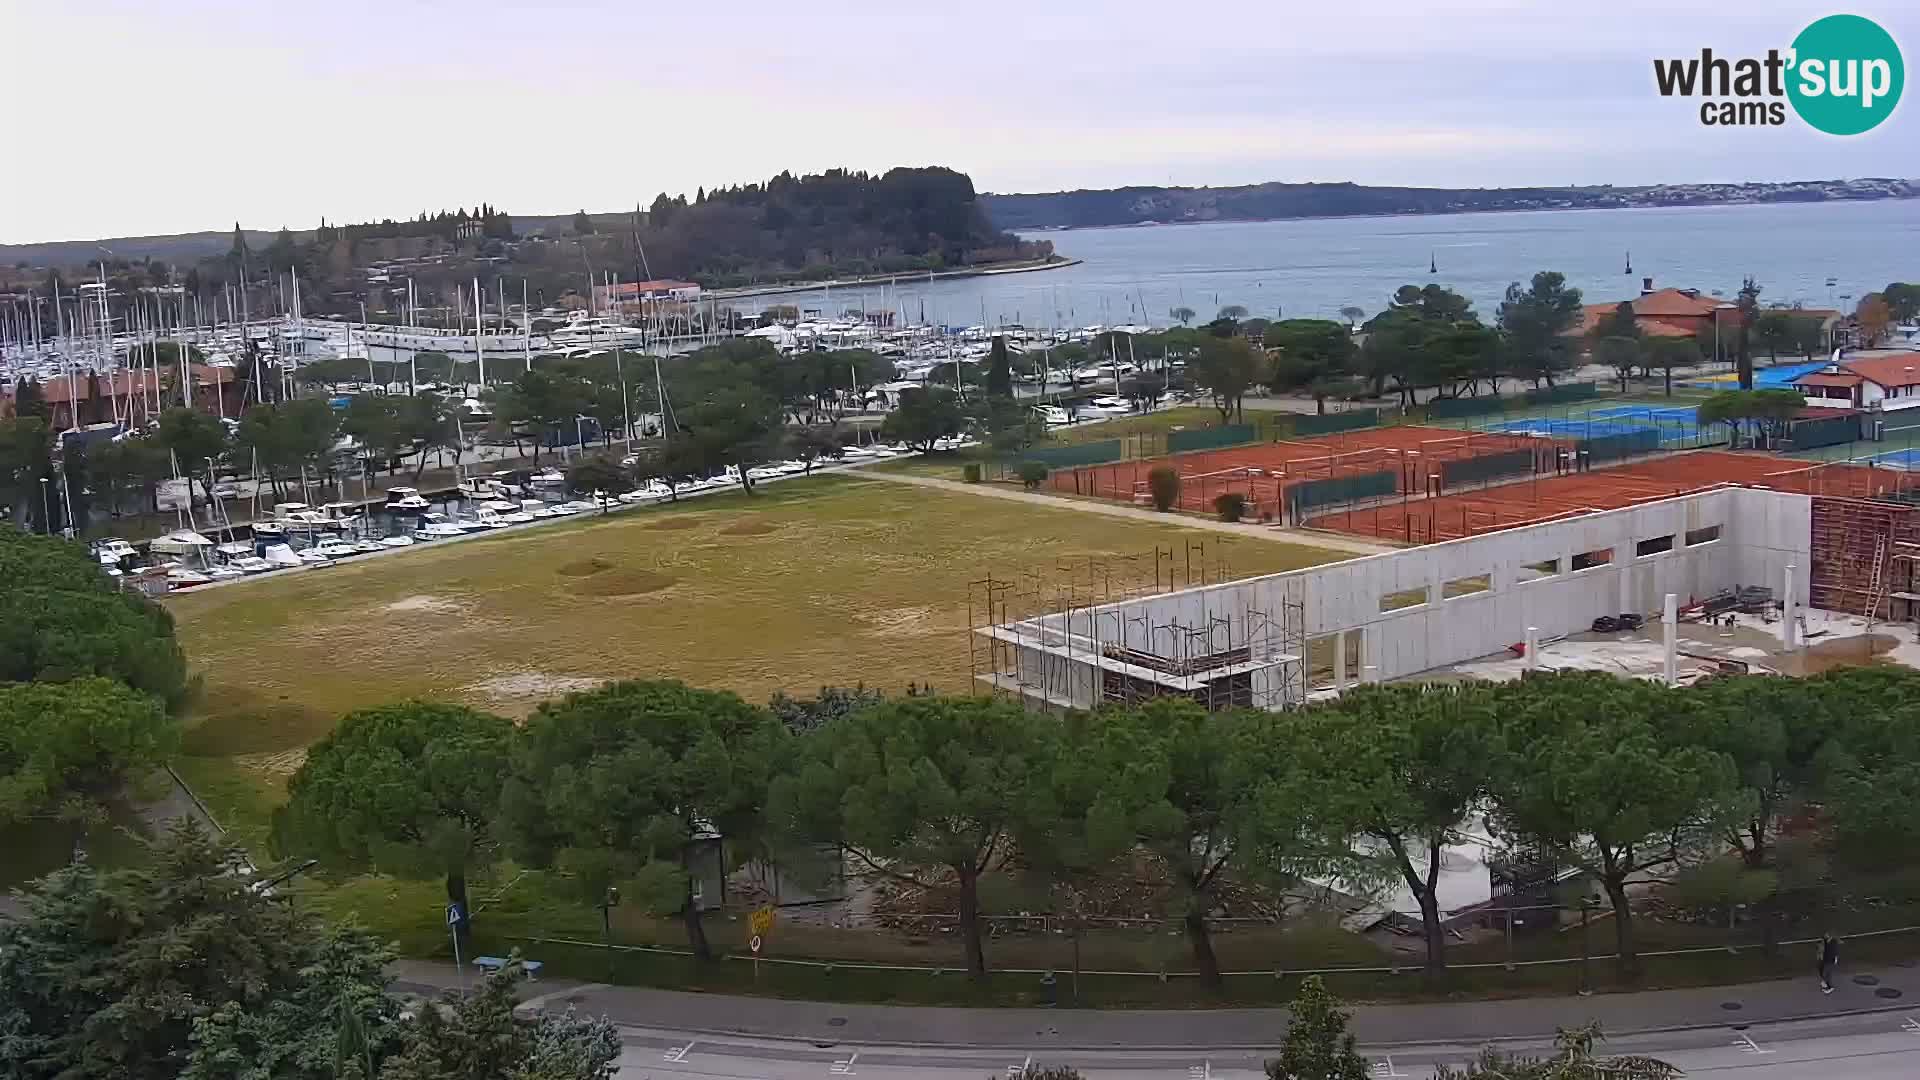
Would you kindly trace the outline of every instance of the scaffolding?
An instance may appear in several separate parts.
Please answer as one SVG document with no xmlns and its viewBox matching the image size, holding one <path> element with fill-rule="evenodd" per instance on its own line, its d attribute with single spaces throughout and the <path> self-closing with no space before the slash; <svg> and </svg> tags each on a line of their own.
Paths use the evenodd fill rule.
<svg viewBox="0 0 1920 1080">
<path fill-rule="evenodd" d="M 1006 693 L 1046 711 L 1110 704 L 1129 705 L 1160 697 L 1185 697 L 1211 709 L 1245 708 L 1278 709 L 1305 702 L 1304 584 L 1299 577 L 1276 576 L 1260 602 L 1255 588 L 1214 588 L 1232 582 L 1225 540 L 1195 540 L 1134 555 L 1059 560 L 1051 568 L 1029 567 L 1005 578 L 993 575 L 970 582 L 968 632 L 971 684 L 977 692 Z"/>
</svg>

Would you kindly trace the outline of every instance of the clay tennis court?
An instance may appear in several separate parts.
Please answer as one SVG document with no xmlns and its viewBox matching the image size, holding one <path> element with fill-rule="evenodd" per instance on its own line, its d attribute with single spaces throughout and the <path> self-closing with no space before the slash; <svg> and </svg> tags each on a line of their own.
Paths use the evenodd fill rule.
<svg viewBox="0 0 1920 1080">
<path fill-rule="evenodd" d="M 1051 490 L 1141 504 L 1149 502 L 1148 473 L 1162 465 L 1174 468 L 1183 477 L 1177 508 L 1202 512 L 1212 512 L 1217 496 L 1233 491 L 1248 497 L 1248 517 L 1280 517 L 1284 489 L 1296 483 L 1384 472 L 1395 475 L 1395 494 L 1425 494 L 1442 463 L 1521 449 L 1535 450 L 1538 470 L 1553 471 L 1557 441 L 1521 434 L 1469 432 L 1440 428 L 1395 426 L 1364 429 L 1317 437 L 1261 443 L 1057 471 L 1047 478 Z"/>
<path fill-rule="evenodd" d="M 1416 544 L 1449 540 L 1570 515 L 1619 508 L 1724 484 L 1733 484 L 1833 496 L 1858 498 L 1920 491 L 1920 473 L 1843 464 L 1817 464 L 1761 453 L 1694 451 L 1612 468 L 1556 476 L 1549 474 L 1466 493 L 1400 501 L 1312 517 L 1306 526 Z"/>
</svg>

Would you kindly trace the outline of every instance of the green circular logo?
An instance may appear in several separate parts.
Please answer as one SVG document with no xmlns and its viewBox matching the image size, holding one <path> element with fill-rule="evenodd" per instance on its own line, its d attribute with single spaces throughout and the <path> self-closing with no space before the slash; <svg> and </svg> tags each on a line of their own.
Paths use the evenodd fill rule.
<svg viewBox="0 0 1920 1080">
<path fill-rule="evenodd" d="M 1807 27 L 1794 39 L 1792 67 L 1788 80 L 1788 96 L 1799 117 L 1816 129 L 1832 135 L 1855 135 L 1871 130 L 1890 115 L 1898 103 L 1904 83 L 1904 68 L 1899 48 L 1889 33 L 1873 21 L 1854 14 L 1824 16 Z"/>
</svg>

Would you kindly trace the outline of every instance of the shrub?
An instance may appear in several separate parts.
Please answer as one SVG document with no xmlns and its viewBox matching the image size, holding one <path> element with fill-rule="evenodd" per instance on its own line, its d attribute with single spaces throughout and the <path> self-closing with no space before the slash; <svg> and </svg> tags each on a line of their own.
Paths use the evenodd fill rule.
<svg viewBox="0 0 1920 1080">
<path fill-rule="evenodd" d="M 970 462 L 963 465 L 963 480 L 968 483 L 978 483 L 981 479 L 981 465 L 977 462 Z"/>
<path fill-rule="evenodd" d="M 1234 492 L 1222 493 L 1215 498 L 1213 504 L 1221 520 L 1231 522 L 1240 521 L 1245 513 L 1247 500 L 1245 494 Z"/>
<path fill-rule="evenodd" d="M 1153 504 L 1157 510 L 1164 512 L 1169 511 L 1178 501 L 1181 485 L 1181 475 L 1172 467 L 1163 465 L 1153 468 L 1148 475 L 1148 487 Z"/>
<path fill-rule="evenodd" d="M 1047 478 L 1049 474 L 1048 466 L 1041 462 L 1035 461 L 1025 461 L 1020 464 L 1018 470 L 1018 476 L 1024 487 L 1029 490 L 1037 489 Z"/>
</svg>

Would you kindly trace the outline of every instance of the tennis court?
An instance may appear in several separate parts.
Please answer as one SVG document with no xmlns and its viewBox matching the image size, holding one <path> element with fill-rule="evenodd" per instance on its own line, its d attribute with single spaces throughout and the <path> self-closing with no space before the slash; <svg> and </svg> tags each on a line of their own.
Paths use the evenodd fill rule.
<svg viewBox="0 0 1920 1080">
<path fill-rule="evenodd" d="M 1899 468 L 1841 464 L 1811 464 L 1766 453 L 1699 451 L 1645 460 L 1631 465 L 1556 476 L 1547 475 L 1467 493 L 1388 503 L 1313 517 L 1307 526 L 1409 543 L 1431 543 L 1671 497 L 1724 484 L 1732 484 L 1850 498 L 1887 497 L 1920 491 L 1920 477 Z"/>
<path fill-rule="evenodd" d="M 1177 508 L 1210 513 L 1218 496 L 1235 492 L 1247 498 L 1249 518 L 1281 518 L 1286 488 L 1308 482 L 1390 473 L 1393 494 L 1425 493 L 1433 487 L 1444 463 L 1525 449 L 1536 453 L 1538 469 L 1553 470 L 1557 442 L 1525 433 L 1481 432 L 1411 426 L 1393 426 L 1357 430 L 1313 438 L 1284 440 L 1058 471 L 1048 477 L 1051 490 L 1143 505 L 1151 503 L 1147 477 L 1156 467 L 1172 467 L 1182 478 Z"/>
<path fill-rule="evenodd" d="M 1904 448 L 1852 459 L 1856 463 L 1881 468 L 1908 470 L 1920 469 L 1920 448 Z"/>
<path fill-rule="evenodd" d="M 1481 430 L 1573 441 L 1641 433 L 1650 430 L 1658 432 L 1660 446 L 1668 448 L 1693 448 L 1725 440 L 1725 431 L 1699 425 L 1696 408 L 1634 405 L 1615 405 L 1588 408 L 1583 411 L 1570 410 L 1565 417 L 1541 417 L 1491 421 L 1480 425 Z"/>
</svg>

